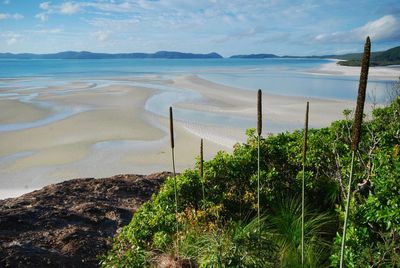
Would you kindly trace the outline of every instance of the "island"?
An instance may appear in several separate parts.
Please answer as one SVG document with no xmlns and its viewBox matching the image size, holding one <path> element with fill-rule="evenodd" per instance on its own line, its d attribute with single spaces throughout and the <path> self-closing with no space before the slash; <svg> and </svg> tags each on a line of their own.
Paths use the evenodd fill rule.
<svg viewBox="0 0 400 268">
<path fill-rule="evenodd" d="M 279 56 L 272 54 L 258 54 L 238 55 L 234 55 L 229 58 L 255 59 L 281 58 L 299 58 L 322 59 L 336 59 L 341 60 L 337 63 L 343 66 L 360 66 L 360 60 L 362 56 L 362 53 L 351 53 L 347 54 L 338 55 L 332 54 L 328 55 L 296 56 L 287 55 L 283 56 Z M 370 66 L 377 66 L 400 65 L 400 46 L 383 51 L 373 52 L 371 53 Z"/>
<path fill-rule="evenodd" d="M 399 46 L 386 50 L 387 51 L 373 52 L 371 54 L 370 65 L 373 66 L 400 65 L 400 46 Z M 360 62 L 362 55 L 362 53 L 355 53 L 351 54 L 348 54 L 335 57 L 335 58 L 343 60 L 338 62 L 338 64 L 345 66 L 360 66 L 361 62 Z"/>
</svg>

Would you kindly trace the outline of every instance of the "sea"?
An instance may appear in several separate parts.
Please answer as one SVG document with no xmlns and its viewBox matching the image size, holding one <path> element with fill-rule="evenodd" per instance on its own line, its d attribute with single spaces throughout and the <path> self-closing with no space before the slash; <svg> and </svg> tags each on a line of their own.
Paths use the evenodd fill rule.
<svg viewBox="0 0 400 268">
<path fill-rule="evenodd" d="M 103 85 L 123 83 L 124 78 L 157 77 L 164 80 L 183 75 L 195 75 L 210 81 L 246 90 L 254 91 L 261 89 L 265 92 L 281 95 L 311 97 L 326 99 L 355 100 L 357 93 L 359 77 L 316 73 L 319 67 L 333 61 L 328 59 L 290 59 L 286 58 L 270 59 L 234 59 L 227 58 L 223 59 L 42 59 L 0 59 L 0 99 L 18 99 L 23 102 L 29 102 L 43 107 L 46 103 L 34 102 L 38 96 L 37 89 L 50 88 L 54 86 L 64 86 L 74 82 L 92 82 L 99 86 Z M 142 86 L 163 91 L 148 100 L 145 107 L 148 111 L 165 117 L 167 108 L 175 102 L 199 98 L 194 92 L 154 83 L 142 83 L 131 81 L 132 85 Z M 237 118 L 233 120 L 220 115 L 199 113 L 194 111 L 177 110 L 177 119 L 193 121 L 209 124 L 217 124 L 222 121 L 231 126 L 250 126 L 254 123 L 245 119 Z M 32 127 L 36 127 L 66 118 L 81 111 L 63 109 L 50 117 L 30 123 L 4 124 L 0 123 L 0 131 L 13 131 Z M 394 81 L 370 78 L 368 84 L 368 101 L 381 103 L 385 101 L 386 92 Z M 58 94 L 64 93 L 60 90 Z"/>
<path fill-rule="evenodd" d="M 195 91 L 184 88 L 177 88 L 175 84 L 166 82 L 182 76 L 193 75 L 212 82 L 254 92 L 259 89 L 272 94 L 355 101 L 358 88 L 358 76 L 349 76 L 321 73 L 316 72 L 323 64 L 331 63 L 333 60 L 319 59 L 94 59 L 56 60 L 0 59 L 0 105 L 2 100 L 16 100 L 51 111 L 46 117 L 27 122 L 0 121 L 0 133 L 17 131 L 44 126 L 70 117 L 83 112 L 91 108 L 52 102 L 40 96 L 44 93 L 59 94 L 69 94 L 89 90 L 94 90 L 110 85 L 129 85 L 152 89 L 156 92 L 145 102 L 145 108 L 148 112 L 164 117 L 168 117 L 168 107 L 183 101 L 201 101 L 201 96 Z M 88 158 L 76 163 L 53 166 L 49 165 L 39 166 L 15 172 L 7 169 L 15 161 L 32 156 L 35 152 L 30 150 L 5 154 L 0 150 L 0 178 L 6 186 L 0 192 L 0 198 L 15 196 L 44 185 L 49 182 L 56 182 L 63 178 L 55 175 L 72 171 L 76 173 L 70 177 L 83 176 L 107 176 L 123 172 L 132 172 L 131 165 L 123 164 L 115 160 L 120 158 L 121 152 L 132 151 L 138 146 L 137 141 L 105 141 L 92 145 Z M 194 125 L 222 126 L 244 129 L 255 127 L 255 118 L 243 117 L 226 114 L 174 108 L 174 119 Z M 368 101 L 385 102 L 385 93 L 394 81 L 370 77 L 368 84 Z M 269 122 L 268 131 L 275 132 L 286 131 L 302 127 L 302 123 L 286 125 L 282 123 Z M 152 141 L 157 147 L 163 140 Z M 103 168 L 95 165 L 107 162 Z M 138 170 L 134 172 L 146 172 Z"/>
<path fill-rule="evenodd" d="M 29 86 L 40 86 L 46 83 L 57 84 L 57 81 L 63 81 L 85 79 L 93 79 L 105 77 L 125 77 L 155 75 L 160 75 L 165 77 L 186 74 L 195 74 L 208 80 L 248 90 L 255 90 L 262 89 L 269 92 L 283 95 L 317 97 L 321 98 L 353 100 L 356 96 L 358 85 L 358 77 L 316 74 L 310 71 L 318 69 L 322 65 L 333 61 L 326 59 L 288 59 L 284 58 L 272 59 L 233 59 L 228 58 L 224 59 L 96 59 L 92 60 L 80 59 L 56 59 L 52 60 L 12 59 L 0 59 L 0 78 L 31 78 Z M 376 97 L 382 101 L 384 91 L 391 80 L 370 80 L 368 86 L 371 91 L 375 91 Z M 5 85 L 0 80 L 0 88 Z"/>
</svg>

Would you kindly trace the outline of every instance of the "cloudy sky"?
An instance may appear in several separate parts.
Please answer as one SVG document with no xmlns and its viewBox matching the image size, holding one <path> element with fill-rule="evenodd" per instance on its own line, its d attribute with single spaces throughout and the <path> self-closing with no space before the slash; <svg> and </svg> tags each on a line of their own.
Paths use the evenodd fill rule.
<svg viewBox="0 0 400 268">
<path fill-rule="evenodd" d="M 0 52 L 24 52 L 45 53 L 69 50 L 103 52 L 154 52 L 160 50 L 166 50 L 201 53 L 217 52 L 225 56 L 244 53 L 272 53 L 280 55 L 308 55 L 335 54 L 361 51 L 365 36 L 370 35 L 374 51 L 385 49 L 400 45 L 400 0 L 308 0 L 304 1 L 290 0 L 96 0 L 76 1 L 0 0 Z"/>
</svg>

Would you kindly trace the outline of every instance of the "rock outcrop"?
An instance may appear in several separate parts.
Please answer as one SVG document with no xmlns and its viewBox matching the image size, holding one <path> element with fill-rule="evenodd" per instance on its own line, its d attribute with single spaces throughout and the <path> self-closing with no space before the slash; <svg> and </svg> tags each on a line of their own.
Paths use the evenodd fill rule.
<svg viewBox="0 0 400 268">
<path fill-rule="evenodd" d="M 98 267 L 98 262 L 97 256 L 103 254 L 111 245 L 111 237 L 115 235 L 118 229 L 129 223 L 133 214 L 141 204 L 150 198 L 152 194 L 158 191 L 162 183 L 170 174 L 165 172 L 146 176 L 140 175 L 120 175 L 109 178 L 97 179 L 92 178 L 71 180 L 47 186 L 39 190 L 15 198 L 0 200 L 0 267 Z"/>
</svg>

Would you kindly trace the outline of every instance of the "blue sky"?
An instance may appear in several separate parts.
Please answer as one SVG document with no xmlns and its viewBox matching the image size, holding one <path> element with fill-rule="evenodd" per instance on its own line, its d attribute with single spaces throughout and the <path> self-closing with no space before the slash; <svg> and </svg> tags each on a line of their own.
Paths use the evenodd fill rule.
<svg viewBox="0 0 400 268">
<path fill-rule="evenodd" d="M 39 1 L 35 0 L 0 0 L 0 52 L 23 52 L 46 53 L 69 50 L 103 52 L 154 52 L 161 50 L 206 53 L 214 51 L 226 56 L 246 53 L 272 53 L 280 55 L 313 55 L 347 53 L 361 51 L 366 36 L 371 35 L 373 51 L 381 50 L 400 45 L 400 0 L 356 0 L 309 0 L 305 1 L 287 0 L 128 0 Z"/>
</svg>

